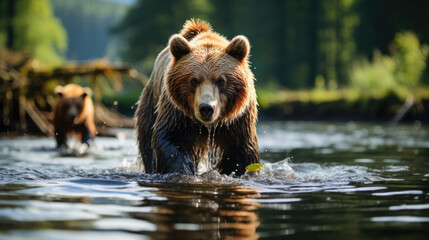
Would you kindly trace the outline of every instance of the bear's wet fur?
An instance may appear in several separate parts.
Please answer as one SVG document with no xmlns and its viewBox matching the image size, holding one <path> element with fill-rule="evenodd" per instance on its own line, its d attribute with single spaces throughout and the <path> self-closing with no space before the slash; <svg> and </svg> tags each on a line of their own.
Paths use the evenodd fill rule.
<svg viewBox="0 0 429 240">
<path fill-rule="evenodd" d="M 94 121 L 94 106 L 91 97 L 92 91 L 88 88 L 84 88 L 76 84 L 69 84 L 65 86 L 56 86 L 55 91 L 57 96 L 57 100 L 53 115 L 53 119 L 54 131 L 57 144 L 57 147 L 67 147 L 67 140 L 70 136 L 74 135 L 80 142 L 88 144 L 90 139 L 94 139 L 96 133 L 96 129 Z"/>
<path fill-rule="evenodd" d="M 246 37 L 238 36 L 229 41 L 224 37 L 212 31 L 210 25 L 200 20 L 189 20 L 185 24 L 181 32 L 172 36 L 167 47 L 157 57 L 149 82 L 145 87 L 138 103 L 138 108 L 135 115 L 137 120 L 136 124 L 138 145 L 140 154 L 147 173 L 173 173 L 196 174 L 198 165 L 202 161 L 206 161 L 209 151 L 208 142 L 212 151 L 216 150 L 219 159 L 215 167 L 222 174 L 242 175 L 247 165 L 259 162 L 259 155 L 256 130 L 257 114 L 257 102 L 254 84 L 254 76 L 250 69 L 248 61 L 250 45 Z"/>
</svg>

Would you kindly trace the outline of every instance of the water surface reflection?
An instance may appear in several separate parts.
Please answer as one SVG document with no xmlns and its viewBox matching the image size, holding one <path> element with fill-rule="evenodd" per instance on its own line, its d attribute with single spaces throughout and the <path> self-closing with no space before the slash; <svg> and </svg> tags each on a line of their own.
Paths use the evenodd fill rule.
<svg viewBox="0 0 429 240">
<path fill-rule="evenodd" d="M 156 233 L 148 234 L 156 239 L 178 237 L 200 239 L 223 239 L 233 237 L 239 239 L 257 239 L 258 237 L 256 230 L 260 223 L 260 221 L 255 211 L 261 204 L 248 200 L 260 197 L 260 195 L 256 189 L 238 185 L 214 185 L 205 183 L 201 184 L 194 184 L 176 183 L 173 192 L 171 183 L 159 183 L 155 184 L 139 182 L 140 186 L 151 187 L 155 186 L 158 188 L 157 195 L 166 199 L 146 201 L 142 202 L 142 206 L 152 206 L 155 208 L 149 213 L 132 213 L 133 218 L 143 219 L 155 223 L 158 228 Z"/>
<path fill-rule="evenodd" d="M 116 138 L 96 138 L 96 147 L 86 157 L 64 156 L 54 150 L 55 142 L 49 138 L 30 138 L 0 139 L 0 239 L 240 239 L 283 239 L 287 237 L 297 239 L 427 239 L 429 232 L 427 228 L 429 212 L 429 130 L 423 126 L 404 125 L 393 127 L 373 124 L 335 123 L 263 122 L 258 125 L 259 142 L 264 168 L 260 173 L 234 178 L 211 172 L 199 176 L 140 174 L 136 163 L 137 149 L 131 131 Z"/>
</svg>

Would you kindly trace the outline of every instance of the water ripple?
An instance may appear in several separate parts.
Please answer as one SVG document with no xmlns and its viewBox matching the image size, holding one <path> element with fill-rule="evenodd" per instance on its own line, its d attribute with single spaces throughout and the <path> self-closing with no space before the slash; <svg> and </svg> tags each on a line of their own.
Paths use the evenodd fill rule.
<svg viewBox="0 0 429 240">
<path fill-rule="evenodd" d="M 423 194 L 423 191 L 419 190 L 407 190 L 405 191 L 398 191 L 388 192 L 376 193 L 372 193 L 372 195 L 377 196 L 386 196 L 403 195 L 418 195 Z"/>
<path fill-rule="evenodd" d="M 413 205 L 403 204 L 405 205 L 391 206 L 390 205 L 389 210 L 393 211 L 404 210 L 420 210 L 429 209 L 429 204 L 411 204 Z"/>
<path fill-rule="evenodd" d="M 429 222 L 429 217 L 425 217 L 409 216 L 383 216 L 381 217 L 372 217 L 371 220 L 373 222 L 393 222 L 412 223 L 420 223 Z"/>
</svg>

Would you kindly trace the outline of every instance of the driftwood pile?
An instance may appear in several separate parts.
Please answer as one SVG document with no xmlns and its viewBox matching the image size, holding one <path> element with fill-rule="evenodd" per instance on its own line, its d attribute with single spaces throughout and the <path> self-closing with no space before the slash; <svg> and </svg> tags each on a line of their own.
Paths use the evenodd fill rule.
<svg viewBox="0 0 429 240">
<path fill-rule="evenodd" d="M 122 127 L 129 128 L 134 126 L 134 120 L 124 116 L 113 110 L 108 108 L 101 103 L 101 81 L 110 81 L 114 88 L 119 91 L 122 87 L 122 77 L 125 76 L 141 80 L 144 84 L 146 78 L 134 69 L 122 66 L 116 66 L 110 63 L 106 60 L 101 60 L 80 64 L 69 64 L 64 66 L 52 68 L 44 68 L 38 67 L 37 61 L 25 54 L 13 52 L 3 52 L 0 56 L 0 121 L 0 133 L 18 132 L 25 133 L 35 133 L 40 132 L 49 136 L 53 136 L 53 128 L 51 122 L 52 114 L 51 112 L 55 103 L 55 97 L 52 89 L 58 84 L 63 85 L 71 82 L 74 77 L 79 76 L 85 76 L 89 77 L 89 86 L 93 89 L 95 102 L 95 119 L 98 132 L 102 135 L 106 134 L 108 128 L 117 128 Z"/>
</svg>

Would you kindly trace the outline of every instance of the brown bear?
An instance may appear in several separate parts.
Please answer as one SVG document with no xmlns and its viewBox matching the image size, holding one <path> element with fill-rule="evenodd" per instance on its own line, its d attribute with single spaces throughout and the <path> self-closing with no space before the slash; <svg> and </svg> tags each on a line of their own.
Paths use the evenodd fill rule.
<svg viewBox="0 0 429 240">
<path fill-rule="evenodd" d="M 189 20 L 185 24 L 180 34 L 176 34 L 171 37 L 168 45 L 158 56 L 148 83 L 145 87 L 139 100 L 136 115 L 137 139 L 142 160 L 147 173 L 172 173 L 177 172 L 191 175 L 196 174 L 198 165 L 204 161 L 211 161 L 210 156 L 217 158 L 211 166 L 224 174 L 240 175 L 244 173 L 247 165 L 259 162 L 259 155 L 256 130 L 257 114 L 257 102 L 254 84 L 254 76 L 249 67 L 248 61 L 250 46 L 247 38 L 243 36 L 237 36 L 230 41 L 224 37 L 212 31 L 210 25 L 200 20 Z"/>
<path fill-rule="evenodd" d="M 67 147 L 67 138 L 71 135 L 75 135 L 78 140 L 89 145 L 89 140 L 94 138 L 96 134 L 96 128 L 94 122 L 94 106 L 91 97 L 92 91 L 88 88 L 84 88 L 75 84 L 69 84 L 65 86 L 57 86 L 55 90 L 57 97 L 57 102 L 54 111 L 53 123 L 55 136 L 57 144 L 57 147 Z"/>
</svg>

